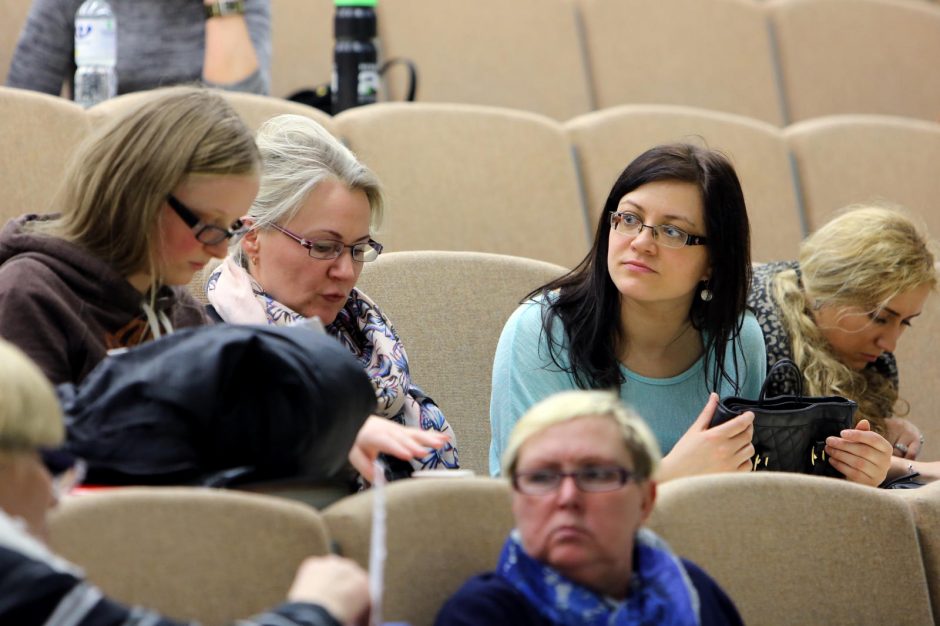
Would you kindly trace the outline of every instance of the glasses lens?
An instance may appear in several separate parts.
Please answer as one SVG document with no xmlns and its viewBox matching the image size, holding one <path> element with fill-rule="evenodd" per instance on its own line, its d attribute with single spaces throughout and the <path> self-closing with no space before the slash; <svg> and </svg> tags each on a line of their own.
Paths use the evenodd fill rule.
<svg viewBox="0 0 940 626">
<path fill-rule="evenodd" d="M 669 225 L 662 225 L 657 227 L 660 241 L 663 245 L 674 248 L 684 247 L 688 238 L 687 234 L 682 230 L 676 227 Z"/>
<path fill-rule="evenodd" d="M 382 248 L 381 244 L 373 241 L 368 242 L 355 245 L 351 247 L 353 259 L 359 262 L 370 262 L 376 260 L 381 252 Z"/>
<path fill-rule="evenodd" d="M 338 257 L 342 254 L 344 247 L 341 242 L 329 240 L 312 240 L 308 252 L 309 256 L 313 258 L 325 260 L 334 259 Z"/>
<path fill-rule="evenodd" d="M 594 492 L 609 491 L 617 489 L 624 484 L 629 476 L 629 473 L 618 467 L 587 467 L 579 470 L 575 473 L 576 483 L 581 490 Z"/>
<path fill-rule="evenodd" d="M 523 493 L 531 495 L 541 495 L 549 493 L 558 487 L 560 483 L 561 477 L 559 472 L 551 470 L 542 470 L 540 471 L 528 472 L 516 474 L 514 482 L 517 490 Z"/>
<path fill-rule="evenodd" d="M 208 245 L 216 245 L 226 240 L 230 235 L 229 231 L 225 229 L 215 226 L 207 225 L 202 227 L 196 235 L 196 239 L 201 243 Z"/>
<path fill-rule="evenodd" d="M 614 229 L 623 234 L 637 234 L 642 227 L 642 221 L 636 214 L 630 213 L 613 213 L 611 217 L 611 223 Z"/>
</svg>

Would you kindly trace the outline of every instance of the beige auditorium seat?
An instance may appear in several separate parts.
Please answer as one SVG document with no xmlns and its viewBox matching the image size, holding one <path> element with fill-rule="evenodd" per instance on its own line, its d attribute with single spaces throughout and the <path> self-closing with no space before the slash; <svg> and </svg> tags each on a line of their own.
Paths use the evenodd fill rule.
<svg viewBox="0 0 940 626">
<path fill-rule="evenodd" d="M 912 325 L 900 340 L 895 351 L 899 372 L 899 397 L 910 405 L 910 412 L 906 417 L 920 429 L 925 438 L 924 446 L 918 458 L 925 461 L 940 461 L 940 404 L 937 397 L 937 382 L 940 378 L 940 362 L 937 357 L 937 339 L 940 335 L 940 295 L 933 293 L 928 298 L 920 317 L 912 321 Z"/>
<path fill-rule="evenodd" d="M 50 210 L 50 203 L 60 183 L 70 157 L 89 131 L 88 119 L 82 108 L 70 101 L 57 97 L 30 91 L 0 87 L 0 176 L 3 192 L 3 204 L 0 210 L 0 222 L 24 213 L 44 213 Z"/>
<path fill-rule="evenodd" d="M 676 480 L 662 485 L 650 527 L 669 541 L 675 552 L 700 564 L 733 598 L 745 623 L 772 626 L 819 624 L 882 625 L 892 623 L 932 625 L 934 621 L 914 518 L 905 501 L 894 494 L 833 479 L 782 473 L 765 472 L 752 474 L 722 474 Z"/>
<path fill-rule="evenodd" d="M 408 354 L 413 381 L 437 402 L 456 432 L 461 466 L 482 475 L 488 475 L 488 456 L 490 437 L 489 406 L 492 365 L 498 338 L 506 321 L 526 293 L 565 272 L 563 267 L 528 259 L 482 253 L 415 251 L 383 254 L 376 262 L 365 264 L 358 286 L 376 302 L 392 321 Z"/>
<path fill-rule="evenodd" d="M 653 145 L 682 141 L 723 151 L 733 163 L 743 188 L 751 226 L 752 256 L 755 261 L 795 259 L 803 233 L 802 216 L 793 180 L 793 172 L 789 152 L 780 129 L 764 122 L 736 115 L 686 107 L 662 105 L 624 105 L 574 118 L 565 124 L 566 131 L 576 149 L 592 223 L 596 223 L 613 183 L 629 162 Z"/>
<path fill-rule="evenodd" d="M 120 488 L 66 499 L 50 517 L 52 549 L 85 570 L 89 579 L 117 601 L 146 606 L 178 619 L 198 619 L 206 626 L 227 624 L 240 617 L 246 617 L 283 602 L 298 566 L 306 556 L 327 554 L 328 533 L 320 515 L 310 507 L 278 498 L 235 492 L 193 488 Z"/>
<path fill-rule="evenodd" d="M 0 15 L 2 19 L 0 23 L 0 85 L 5 83 L 15 49 L 18 42 L 20 33 L 26 22 L 32 0 L 0 0 Z"/>
<path fill-rule="evenodd" d="M 790 122 L 828 115 L 848 113 L 892 114 L 935 121 L 940 120 L 940 73 L 936 68 L 940 53 L 940 7 L 932 3 L 895 0 L 777 0 L 767 4 L 772 13 L 778 47 L 781 76 Z"/>
<path fill-rule="evenodd" d="M 935 615 L 940 611 L 940 482 L 934 482 L 920 489 L 906 490 L 899 490 L 894 493 L 903 498 L 911 508 L 918 531 L 930 595 Z M 936 455 L 928 458 L 937 459 Z"/>
<path fill-rule="evenodd" d="M 271 0 L 272 56 L 270 94 L 277 97 L 286 97 L 297 91 L 314 87 L 331 81 L 333 57 L 333 19 L 335 7 L 333 0 Z"/>
<path fill-rule="evenodd" d="M 621 104 L 648 103 L 687 105 L 736 113 L 779 125 L 785 121 L 774 64 L 766 10 L 761 3 L 744 0 L 579 0 L 583 16 L 586 45 L 597 108 L 601 109 Z"/>
<path fill-rule="evenodd" d="M 306 105 L 277 98 L 239 92 L 221 91 L 217 92 L 226 99 L 250 128 L 256 129 L 269 118 L 282 114 L 295 114 L 305 116 L 313 119 L 335 134 L 331 116 Z M 92 125 L 97 126 L 116 115 L 123 115 L 162 94 L 162 90 L 156 89 L 122 95 L 99 104 L 89 109 Z"/>
<path fill-rule="evenodd" d="M 385 493 L 387 504 L 387 559 L 384 572 L 385 589 L 383 620 L 390 622 L 405 622 L 413 626 L 430 626 L 441 605 L 471 576 L 495 569 L 502 546 L 513 524 L 510 508 L 509 487 L 505 481 L 489 478 L 428 478 L 399 481 L 391 484 Z M 372 492 L 364 492 L 338 502 L 325 510 L 323 516 L 340 553 L 355 560 L 364 567 L 368 565 L 373 496 Z"/>
<path fill-rule="evenodd" d="M 452 102 L 499 106 L 528 110 L 563 120 L 593 109 L 583 55 L 574 0 L 392 0 L 377 3 L 379 41 L 385 58 L 405 57 L 417 65 L 418 77 L 417 100 L 421 102 Z M 393 100 L 401 100 L 400 89 L 389 94 Z"/>
<path fill-rule="evenodd" d="M 836 210 L 849 204 L 878 201 L 904 205 L 925 220 L 930 232 L 940 238 L 940 174 L 940 124 L 897 117 L 869 115 L 846 115 L 809 120 L 791 126 L 784 130 L 784 136 L 795 157 L 809 230 L 817 228 L 828 220 Z"/>
<path fill-rule="evenodd" d="M 579 193 L 576 169 L 570 146 L 561 126 L 546 117 L 520 111 L 467 105 L 387 103 L 349 110 L 333 118 L 341 136 L 358 157 L 376 173 L 387 193 L 387 215 L 378 236 L 388 251 L 423 249 L 469 250 L 530 257 L 568 266 L 576 264 L 589 249 L 588 231 Z"/>
</svg>

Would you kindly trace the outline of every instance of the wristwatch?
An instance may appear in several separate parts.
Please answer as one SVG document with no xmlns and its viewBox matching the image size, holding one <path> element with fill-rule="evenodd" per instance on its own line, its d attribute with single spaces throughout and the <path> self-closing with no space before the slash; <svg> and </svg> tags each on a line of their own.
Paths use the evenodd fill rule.
<svg viewBox="0 0 940 626">
<path fill-rule="evenodd" d="M 245 12 L 243 0 L 217 0 L 209 4 L 205 4 L 205 15 L 206 19 L 217 17 L 232 15 L 241 15 Z"/>
</svg>

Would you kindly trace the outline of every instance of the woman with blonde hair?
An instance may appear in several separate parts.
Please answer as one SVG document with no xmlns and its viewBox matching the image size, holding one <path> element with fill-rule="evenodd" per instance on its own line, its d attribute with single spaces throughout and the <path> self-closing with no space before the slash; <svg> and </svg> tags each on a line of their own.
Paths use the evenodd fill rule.
<svg viewBox="0 0 940 626">
<path fill-rule="evenodd" d="M 366 421 L 349 458 L 365 479 L 372 479 L 372 461 L 378 451 L 392 455 L 386 458 L 393 478 L 408 476 L 413 469 L 456 468 L 458 463 L 454 433 L 438 406 L 411 379 L 408 357 L 391 321 L 368 296 L 355 287 L 365 263 L 375 261 L 384 248 L 373 237 L 383 215 L 383 197 L 378 179 L 356 156 L 312 119 L 295 115 L 281 115 L 268 120 L 256 134 L 263 164 L 260 191 L 245 220 L 250 227 L 243 240 L 231 247 L 231 256 L 211 274 L 206 288 L 211 315 L 225 322 L 286 325 L 314 317 L 361 362 L 374 387 L 378 406 L 377 413 Z"/>
<path fill-rule="evenodd" d="M 898 394 L 898 370 L 893 352 L 900 337 L 922 310 L 928 296 L 938 283 L 930 241 L 901 210 L 876 206 L 854 206 L 848 208 L 807 238 L 800 247 L 799 261 L 772 263 L 756 268 L 748 301 L 764 332 L 769 366 L 784 357 L 792 358 L 803 372 L 803 389 L 807 395 L 840 395 L 858 402 L 857 428 L 874 431 L 886 439 L 870 449 L 878 459 L 876 472 L 863 482 L 880 483 L 892 465 L 891 476 L 908 469 L 923 443 L 918 431 L 903 418 L 908 408 Z M 791 394 L 798 388 L 792 374 L 781 374 L 771 381 L 769 395 Z M 848 477 L 858 470 L 845 463 L 838 451 L 833 450 L 831 464 Z M 899 458 L 891 463 L 892 443 Z"/>
<path fill-rule="evenodd" d="M 259 154 L 250 131 L 223 98 L 207 90 L 180 87 L 170 89 L 125 116 L 115 119 L 83 143 L 73 156 L 48 215 L 28 214 L 7 223 L 0 235 L 0 334 L 23 349 L 54 383 L 79 382 L 112 350 L 136 345 L 181 327 L 204 324 L 204 311 L 183 288 L 212 257 L 223 257 L 229 241 L 243 233 L 240 217 L 246 213 L 258 190 Z"/>
<path fill-rule="evenodd" d="M 698 565 L 676 556 L 662 539 L 643 526 L 655 504 L 660 451 L 652 430 L 612 392 L 596 390 L 571 390 L 554 394 L 533 405 L 516 423 L 505 448 L 502 467 L 512 486 L 512 509 L 515 525 L 505 543 L 495 571 L 471 578 L 439 611 L 435 626 L 466 626 L 478 624 L 511 624 L 515 626 L 655 624 L 741 625 L 737 609 L 722 589 Z"/>
<path fill-rule="evenodd" d="M 56 616 L 68 615 L 68 623 L 78 626 L 100 626 L 106 624 L 147 623 L 156 626 L 182 626 L 181 622 L 171 621 L 140 607 L 125 607 L 103 596 L 101 591 L 83 579 L 82 571 L 51 552 L 46 545 L 46 515 L 62 495 L 72 488 L 80 476 L 68 455 L 49 450 L 62 443 L 64 436 L 61 410 L 54 391 L 42 372 L 23 352 L 6 341 L 0 340 L 0 573 L 0 624 L 34 625 L 52 623 Z M 368 587 L 365 573 L 351 561 L 333 556 L 305 559 L 287 596 L 289 601 L 257 617 L 237 622 L 247 626 L 336 626 L 342 623 L 360 623 L 368 613 Z"/>
</svg>

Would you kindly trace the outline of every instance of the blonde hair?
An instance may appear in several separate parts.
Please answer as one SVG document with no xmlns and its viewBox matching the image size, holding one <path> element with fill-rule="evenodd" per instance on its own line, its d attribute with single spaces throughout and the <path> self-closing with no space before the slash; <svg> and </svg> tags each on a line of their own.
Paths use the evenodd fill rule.
<svg viewBox="0 0 940 626">
<path fill-rule="evenodd" d="M 799 259 L 802 279 L 792 270 L 779 273 L 772 282 L 772 294 L 782 313 L 782 320 L 790 336 L 793 358 L 802 370 L 810 395 L 843 395 L 860 404 L 856 419 L 868 419 L 877 432 L 884 434 L 884 418 L 907 413 L 906 403 L 899 402 L 897 390 L 889 379 L 870 368 L 855 372 L 836 357 L 812 315 L 811 308 L 825 306 L 860 309 L 872 315 L 880 315 L 887 303 L 898 295 L 926 285 L 935 290 L 937 281 L 931 242 L 900 209 L 877 206 L 852 206 L 808 237 L 801 245 Z"/>
<path fill-rule="evenodd" d="M 20 349 L 0 338 L 0 452 L 14 452 L 35 450 L 40 447 L 54 447 L 60 445 L 64 437 L 64 429 L 61 408 L 51 384 L 38 367 Z"/>
<path fill-rule="evenodd" d="M 323 181 L 329 179 L 337 180 L 350 189 L 364 191 L 371 207 L 370 230 L 374 233 L 380 225 L 384 210 L 384 199 L 378 179 L 372 171 L 357 160 L 352 152 L 314 120 L 300 115 L 286 114 L 274 117 L 263 124 L 259 130 L 256 139 L 262 158 L 262 173 L 260 190 L 248 214 L 253 219 L 252 230 L 261 230 L 290 221 L 297 212 L 310 192 Z M 230 247 L 230 252 L 237 262 L 244 265 L 246 260 L 240 245 L 236 243 Z"/>
<path fill-rule="evenodd" d="M 634 411 L 624 406 L 619 397 L 612 392 L 599 390 L 571 390 L 554 394 L 532 406 L 519 420 L 512 431 L 502 459 L 503 474 L 511 477 L 515 472 L 520 449 L 529 439 L 555 425 L 583 417 L 598 416 L 609 418 L 619 426 L 624 445 L 633 460 L 633 471 L 638 481 L 650 478 L 657 469 L 661 455 L 656 439 L 647 425 Z"/>
<path fill-rule="evenodd" d="M 160 277 L 156 275 L 156 245 L 159 234 L 160 210 L 169 194 L 190 175 L 220 176 L 252 174 L 258 172 L 260 157 L 251 132 L 223 97 L 208 90 L 190 87 L 160 89 L 159 94 L 128 114 L 113 120 L 83 143 L 72 158 L 53 205 L 62 215 L 39 229 L 71 241 L 107 263 L 124 277 L 143 270 L 151 275 L 152 287 L 159 285 Z"/>
</svg>

